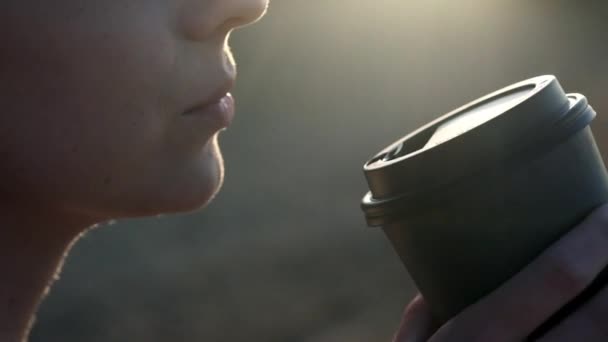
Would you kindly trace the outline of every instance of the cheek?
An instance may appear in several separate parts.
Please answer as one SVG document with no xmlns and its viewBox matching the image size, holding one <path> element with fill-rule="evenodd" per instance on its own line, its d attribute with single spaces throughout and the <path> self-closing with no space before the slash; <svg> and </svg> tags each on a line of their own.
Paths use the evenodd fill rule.
<svg viewBox="0 0 608 342">
<path fill-rule="evenodd" d="M 160 18 L 133 13 L 132 17 L 114 18 L 112 27 L 104 30 L 92 27 L 58 25 L 41 32 L 10 37 L 11 45 L 19 48 L 0 52 L 0 72 L 4 81 L 0 87 L 0 106 L 3 112 L 0 118 L 0 150 L 4 163 L 0 176 L 11 181 L 12 191 L 39 196 L 60 196 L 51 199 L 74 206 L 83 205 L 82 210 L 104 211 L 111 216 L 134 216 L 145 213 L 187 210 L 202 204 L 216 191 L 221 179 L 221 157 L 212 142 L 194 154 L 175 153 L 165 142 L 175 109 L 170 96 L 163 90 L 174 84 L 176 46 L 166 26 L 149 24 L 163 22 Z"/>
<path fill-rule="evenodd" d="M 34 37 L 22 36 L 12 56 L 4 51 L 2 55 L 14 63 L 2 63 L 3 78 L 9 80 L 2 88 L 2 136 L 17 144 L 32 158 L 34 153 L 41 166 L 48 163 L 54 168 L 73 158 L 81 159 L 86 164 L 94 162 L 94 158 L 107 159 L 132 158 L 136 150 L 140 155 L 146 153 L 146 147 L 163 138 L 163 129 L 168 121 L 160 88 L 170 73 L 172 56 L 168 41 L 158 34 L 154 42 L 136 40 L 137 32 L 130 32 L 127 26 L 122 35 L 68 34 L 71 30 L 78 32 L 76 27 L 58 27 L 57 31 Z M 165 49 L 156 49 L 165 44 Z"/>
</svg>

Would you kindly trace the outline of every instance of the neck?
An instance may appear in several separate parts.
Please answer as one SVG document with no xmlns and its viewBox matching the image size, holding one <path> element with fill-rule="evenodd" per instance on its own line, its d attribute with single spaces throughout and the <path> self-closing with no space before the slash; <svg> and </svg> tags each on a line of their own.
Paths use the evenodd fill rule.
<svg viewBox="0 0 608 342">
<path fill-rule="evenodd" d="M 0 284 L 0 341 L 11 342 L 18 342 L 26 340 L 35 313 L 42 299 L 61 268 L 64 259 L 72 245 L 88 225 L 67 215 L 62 215 L 43 213 L 39 210 L 25 210 L 5 207 L 0 210 L 0 272 L 4 277 Z"/>
</svg>

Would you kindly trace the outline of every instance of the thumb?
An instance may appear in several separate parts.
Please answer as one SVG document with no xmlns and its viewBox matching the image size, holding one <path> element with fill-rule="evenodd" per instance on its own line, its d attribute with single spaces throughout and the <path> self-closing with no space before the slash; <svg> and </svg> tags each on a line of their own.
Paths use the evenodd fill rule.
<svg viewBox="0 0 608 342">
<path fill-rule="evenodd" d="M 424 300 L 421 295 L 417 295 L 406 308 L 398 331 L 394 337 L 393 342 L 425 342 L 431 337 L 435 330 L 436 325 L 433 319 L 429 308 L 427 304 Z"/>
</svg>

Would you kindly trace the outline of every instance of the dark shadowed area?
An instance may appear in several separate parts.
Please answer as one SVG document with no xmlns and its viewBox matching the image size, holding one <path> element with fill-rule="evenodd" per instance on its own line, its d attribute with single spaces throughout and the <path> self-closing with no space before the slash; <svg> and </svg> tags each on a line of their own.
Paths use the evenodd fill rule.
<svg viewBox="0 0 608 342">
<path fill-rule="evenodd" d="M 608 6 L 601 1 L 468 1 L 435 0 L 417 1 L 389 0 L 276 0 L 264 21 L 233 36 L 233 45 L 241 72 L 236 94 L 239 111 L 234 125 L 221 136 L 227 169 L 224 189 L 209 207 L 197 214 L 120 222 L 91 231 L 74 249 L 61 277 L 43 305 L 30 341 L 60 342 L 100 341 L 231 341 L 292 342 L 389 341 L 405 305 L 416 290 L 381 231 L 366 228 L 359 204 L 366 187 L 361 168 L 365 160 L 388 144 L 426 122 L 473 99 L 514 82 L 542 74 L 556 74 L 567 91 L 585 93 L 600 116 L 593 126 L 601 148 L 608 153 L 608 70 L 606 38 Z"/>
</svg>

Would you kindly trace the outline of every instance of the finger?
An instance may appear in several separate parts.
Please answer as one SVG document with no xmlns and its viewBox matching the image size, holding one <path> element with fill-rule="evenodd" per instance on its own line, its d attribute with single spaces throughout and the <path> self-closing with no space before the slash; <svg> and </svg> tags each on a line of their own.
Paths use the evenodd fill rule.
<svg viewBox="0 0 608 342">
<path fill-rule="evenodd" d="M 468 308 L 443 326 L 430 341 L 521 341 L 561 307 L 578 295 L 608 263 L 608 204 L 595 211 L 579 225 L 573 229 L 512 278 L 500 287 Z"/>
<path fill-rule="evenodd" d="M 542 342 L 559 342 L 574 341 L 597 342 L 608 341 L 608 288 L 604 288 L 598 294 L 554 328 L 537 341 Z"/>
<path fill-rule="evenodd" d="M 426 342 L 432 334 L 434 330 L 434 324 L 430 310 L 421 295 L 417 295 L 410 304 L 406 307 L 400 326 L 398 333 L 394 337 L 393 342 Z"/>
</svg>

